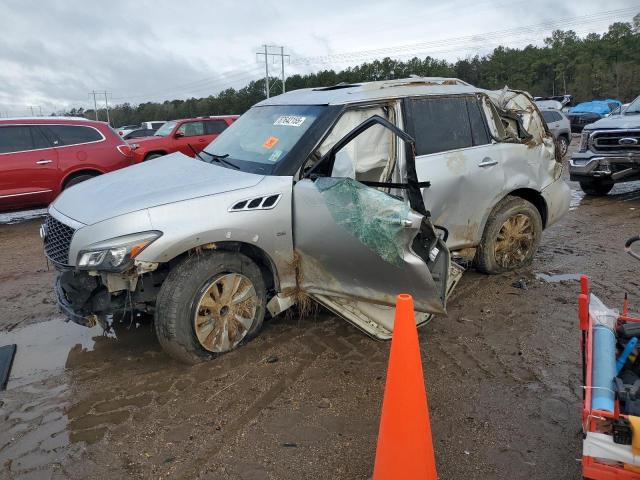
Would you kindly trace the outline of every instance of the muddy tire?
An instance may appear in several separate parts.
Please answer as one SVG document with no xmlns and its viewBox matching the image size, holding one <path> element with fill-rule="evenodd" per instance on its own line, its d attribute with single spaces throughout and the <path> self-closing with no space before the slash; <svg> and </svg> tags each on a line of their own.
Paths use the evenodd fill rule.
<svg viewBox="0 0 640 480">
<path fill-rule="evenodd" d="M 161 345 L 167 353 L 179 361 L 190 364 L 199 363 L 231 350 L 247 342 L 260 331 L 265 314 L 266 288 L 259 267 L 248 257 L 239 253 L 215 251 L 206 251 L 189 256 L 173 268 L 163 283 L 156 301 L 155 324 L 156 334 Z"/>
<path fill-rule="evenodd" d="M 540 213 L 533 204 L 519 197 L 508 196 L 495 206 L 487 221 L 481 242 L 477 249 L 474 262 L 477 269 L 481 272 L 489 274 L 495 274 L 517 269 L 530 263 L 539 246 L 543 227 Z"/>
<path fill-rule="evenodd" d="M 614 183 L 609 181 L 581 181 L 580 186 L 584 193 L 588 195 L 595 196 L 605 196 L 610 192 L 614 185 Z"/>
</svg>

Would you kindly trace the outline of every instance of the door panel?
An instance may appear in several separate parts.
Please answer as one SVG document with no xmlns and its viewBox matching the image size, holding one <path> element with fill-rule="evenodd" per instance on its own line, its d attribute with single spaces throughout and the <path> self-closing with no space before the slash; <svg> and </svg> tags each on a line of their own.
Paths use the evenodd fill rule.
<svg viewBox="0 0 640 480">
<path fill-rule="evenodd" d="M 42 148 L 46 140 L 35 126 L 17 126 L 15 127 L 1 127 L 5 129 L 13 129 L 10 136 L 28 135 L 30 150 L 0 153 L 0 208 L 6 209 L 13 208 L 24 208 L 48 204 L 52 199 L 57 189 L 58 169 L 58 156 L 55 148 Z"/>
<path fill-rule="evenodd" d="M 352 141 L 369 128 L 382 126 L 391 130 L 405 141 L 413 142 L 410 137 L 379 115 L 368 119 L 335 143 L 305 178 L 296 183 L 293 190 L 293 220 L 294 244 L 297 254 L 299 288 L 346 319 L 377 338 L 387 338 L 392 332 L 392 310 L 399 292 L 413 295 L 416 311 L 427 313 L 445 313 L 450 260 L 449 252 L 444 243 L 436 234 L 428 218 L 417 212 L 405 201 L 351 178 L 331 177 L 337 154 Z M 392 184 L 397 188 L 413 189 L 412 201 L 418 198 L 420 204 L 414 207 L 424 211 L 417 184 L 411 182 L 404 184 Z M 407 171 L 414 172 L 414 157 L 408 154 Z M 383 182 L 372 182 L 377 187 L 386 187 Z M 424 321 L 427 316 L 419 315 L 416 322 Z"/>
<path fill-rule="evenodd" d="M 505 184 L 504 171 L 501 164 L 502 156 L 495 145 L 485 145 L 449 152 L 420 156 L 416 158 L 416 170 L 420 181 L 430 181 L 431 187 L 423 190 L 423 197 L 426 205 L 430 206 L 434 224 L 446 227 L 450 233 L 446 244 L 452 250 L 475 246 L 481 239 L 484 222 L 490 210 L 505 194 L 503 190 Z"/>
<path fill-rule="evenodd" d="M 177 129 L 176 133 L 180 133 L 184 136 L 175 137 L 174 141 L 178 151 L 188 156 L 193 157 L 194 155 L 192 148 L 198 152 L 204 149 L 208 144 L 207 140 L 210 136 L 205 135 L 204 122 L 200 121 L 196 121 L 194 122 L 185 122 Z"/>
</svg>

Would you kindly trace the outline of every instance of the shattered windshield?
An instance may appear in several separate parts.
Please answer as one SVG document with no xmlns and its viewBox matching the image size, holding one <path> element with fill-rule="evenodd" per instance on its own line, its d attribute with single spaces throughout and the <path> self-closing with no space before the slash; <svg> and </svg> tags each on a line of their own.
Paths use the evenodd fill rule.
<svg viewBox="0 0 640 480">
<path fill-rule="evenodd" d="M 228 128 L 203 151 L 213 157 L 224 158 L 238 166 L 243 170 L 262 173 L 269 173 L 277 163 L 282 161 L 317 119 L 326 107 L 314 105 L 283 105 L 279 106 L 260 106 L 254 107 L 244 114 Z"/>
</svg>

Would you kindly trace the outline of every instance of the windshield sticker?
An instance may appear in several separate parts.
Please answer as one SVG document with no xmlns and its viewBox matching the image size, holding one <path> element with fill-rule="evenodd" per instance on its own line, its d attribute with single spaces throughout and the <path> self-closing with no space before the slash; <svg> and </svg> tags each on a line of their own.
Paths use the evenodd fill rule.
<svg viewBox="0 0 640 480">
<path fill-rule="evenodd" d="M 291 115 L 286 115 L 284 116 L 280 116 L 274 123 L 274 125 L 286 126 L 299 127 L 303 124 L 307 117 Z"/>
<path fill-rule="evenodd" d="M 274 150 L 272 154 L 268 157 L 268 160 L 273 163 L 277 162 L 283 152 L 282 150 Z"/>
<path fill-rule="evenodd" d="M 263 144 L 263 148 L 267 149 L 271 149 L 272 147 L 276 145 L 279 140 L 279 138 L 274 136 L 270 136 L 272 137 L 267 138 Z"/>
</svg>

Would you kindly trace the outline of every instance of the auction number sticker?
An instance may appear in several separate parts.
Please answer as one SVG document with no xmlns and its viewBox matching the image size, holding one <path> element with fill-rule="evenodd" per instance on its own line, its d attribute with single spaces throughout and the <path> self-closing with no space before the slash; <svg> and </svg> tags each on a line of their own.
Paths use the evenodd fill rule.
<svg viewBox="0 0 640 480">
<path fill-rule="evenodd" d="M 286 126 L 299 127 L 303 124 L 307 117 L 302 116 L 288 115 L 284 115 L 286 116 L 281 116 L 274 121 L 274 125 Z"/>
</svg>

